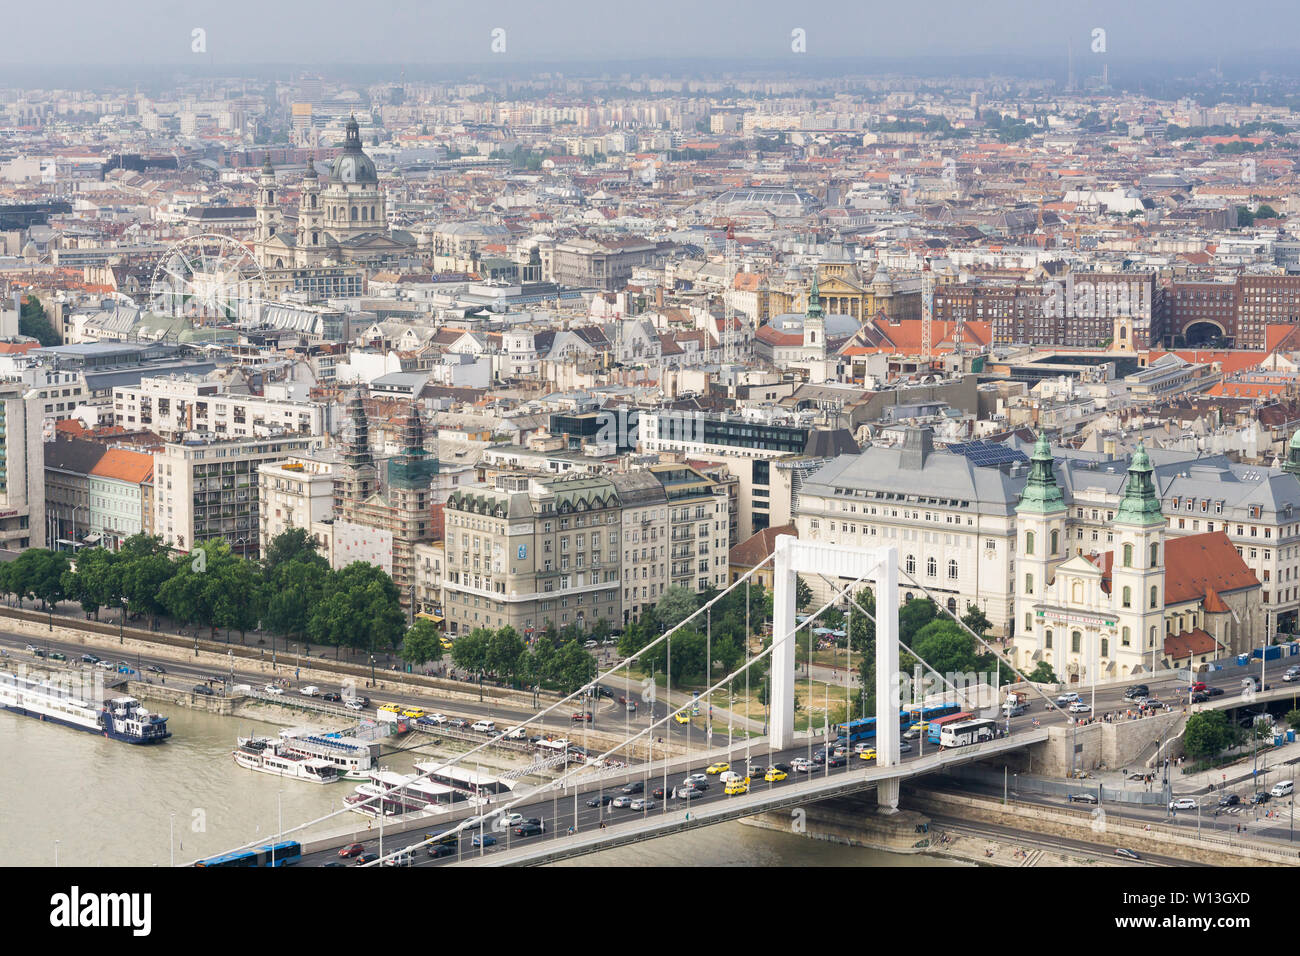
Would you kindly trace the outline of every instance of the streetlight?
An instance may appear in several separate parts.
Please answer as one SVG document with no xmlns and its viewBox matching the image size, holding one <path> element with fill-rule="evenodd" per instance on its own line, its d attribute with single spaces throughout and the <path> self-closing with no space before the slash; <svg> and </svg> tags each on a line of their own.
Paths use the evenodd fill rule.
<svg viewBox="0 0 1300 956">
<path fill-rule="evenodd" d="M 120 598 L 122 609 L 121 616 L 119 622 L 119 643 L 121 646 L 124 642 L 124 623 L 128 600 L 125 596 Z"/>
<path fill-rule="evenodd" d="M 375 659 L 372 653 L 370 657 L 371 673 L 371 682 L 370 686 L 372 687 L 376 686 L 375 675 Z"/>
</svg>

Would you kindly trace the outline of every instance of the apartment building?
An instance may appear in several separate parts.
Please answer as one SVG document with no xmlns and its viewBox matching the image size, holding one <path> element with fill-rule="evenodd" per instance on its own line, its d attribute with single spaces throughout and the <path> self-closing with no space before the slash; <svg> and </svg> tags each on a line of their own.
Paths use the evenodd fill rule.
<svg viewBox="0 0 1300 956">
<path fill-rule="evenodd" d="M 210 434 L 219 438 L 239 439 L 277 435 L 323 435 L 328 430 L 327 407 L 320 403 L 224 392 L 219 384 L 194 378 L 152 377 L 141 379 L 138 385 L 114 388 L 113 412 L 116 423 L 129 429 L 146 428 L 173 442 L 189 435 Z"/>
<path fill-rule="evenodd" d="M 104 450 L 88 474 L 89 532 L 87 543 L 118 551 L 125 540 L 136 534 L 151 533 L 153 525 L 152 490 L 154 460 L 152 455 L 121 448 L 109 448 Z"/>
<path fill-rule="evenodd" d="M 295 456 L 284 460 L 258 465 L 257 482 L 259 490 L 259 553 L 265 554 L 271 540 L 283 532 L 295 527 L 312 530 L 323 550 L 327 544 L 313 527 L 333 516 L 334 475 L 333 461 L 323 457 Z"/>
<path fill-rule="evenodd" d="M 260 502 L 259 469 L 262 465 L 302 456 L 310 456 L 321 449 L 325 440 L 318 436 L 295 436 L 264 439 L 226 440 L 215 438 L 168 442 L 154 456 L 154 530 L 166 546 L 187 552 L 202 541 L 225 539 L 236 554 L 254 559 L 260 555 Z"/>
</svg>

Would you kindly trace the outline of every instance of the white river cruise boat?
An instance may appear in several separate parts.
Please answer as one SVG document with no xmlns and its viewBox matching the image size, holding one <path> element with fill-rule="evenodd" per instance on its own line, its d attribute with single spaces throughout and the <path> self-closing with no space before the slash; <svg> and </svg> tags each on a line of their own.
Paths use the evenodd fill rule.
<svg viewBox="0 0 1300 956">
<path fill-rule="evenodd" d="M 306 728 L 293 728 L 280 731 L 281 750 L 323 760 L 335 766 L 342 779 L 368 781 L 372 770 L 376 768 L 380 744 L 344 738 L 336 733 L 310 730 Z"/>
<path fill-rule="evenodd" d="M 414 814 L 429 816 L 444 814 L 465 805 L 478 806 L 484 802 L 469 794 L 444 785 L 385 770 L 376 770 L 368 774 L 369 782 L 355 788 L 355 792 L 344 797 L 344 806 L 352 811 L 371 817 Z"/>
<path fill-rule="evenodd" d="M 332 783 L 340 778 L 337 768 L 327 761 L 310 757 L 288 750 L 280 739 L 254 736 L 238 738 L 238 747 L 232 753 L 236 763 L 247 769 L 317 783 Z"/>
<path fill-rule="evenodd" d="M 127 696 L 112 699 L 102 707 L 79 697 L 69 688 L 47 680 L 39 680 L 10 673 L 0 673 L 0 707 L 13 712 L 132 744 L 159 744 L 172 736 L 167 729 L 167 718 L 151 713 L 134 698 Z"/>
</svg>

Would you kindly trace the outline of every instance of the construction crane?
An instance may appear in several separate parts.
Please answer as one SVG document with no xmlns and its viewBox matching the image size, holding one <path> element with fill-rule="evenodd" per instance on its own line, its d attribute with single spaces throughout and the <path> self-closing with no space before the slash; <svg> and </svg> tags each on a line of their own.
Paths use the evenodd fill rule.
<svg viewBox="0 0 1300 956">
<path fill-rule="evenodd" d="M 932 355 L 932 332 L 934 279 L 928 257 L 923 264 L 922 279 L 922 361 L 928 363 Z"/>
</svg>

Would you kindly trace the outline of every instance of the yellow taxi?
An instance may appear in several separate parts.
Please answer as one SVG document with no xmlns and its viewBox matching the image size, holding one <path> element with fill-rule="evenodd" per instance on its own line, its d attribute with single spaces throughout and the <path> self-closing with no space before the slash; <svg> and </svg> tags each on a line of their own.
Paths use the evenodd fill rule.
<svg viewBox="0 0 1300 956">
<path fill-rule="evenodd" d="M 689 724 L 691 717 L 684 711 L 678 711 L 674 716 L 674 720 L 680 724 Z"/>
<path fill-rule="evenodd" d="M 440 644 L 443 650 L 451 650 L 453 647 L 453 642 L 445 638 L 440 638 Z"/>
<path fill-rule="evenodd" d="M 401 715 L 408 718 L 417 719 L 424 717 L 426 712 L 419 708 L 403 709 Z"/>
<path fill-rule="evenodd" d="M 749 789 L 749 778 L 743 778 L 728 782 L 724 790 L 724 795 L 739 795 L 746 794 Z"/>
<path fill-rule="evenodd" d="M 729 770 L 729 762 L 718 762 L 711 765 L 706 768 L 706 773 L 711 775 L 715 774 L 719 774 L 725 771 Z"/>
<path fill-rule="evenodd" d="M 384 704 L 377 708 L 377 710 L 395 714 L 399 714 L 403 711 L 397 704 Z"/>
<path fill-rule="evenodd" d="M 787 773 L 775 767 L 769 767 L 764 776 L 765 782 L 778 782 L 787 779 Z"/>
<path fill-rule="evenodd" d="M 860 754 L 861 759 L 866 760 L 875 760 L 877 756 L 876 750 L 874 747 L 863 750 Z"/>
</svg>

